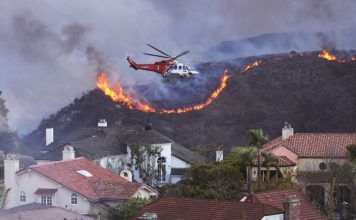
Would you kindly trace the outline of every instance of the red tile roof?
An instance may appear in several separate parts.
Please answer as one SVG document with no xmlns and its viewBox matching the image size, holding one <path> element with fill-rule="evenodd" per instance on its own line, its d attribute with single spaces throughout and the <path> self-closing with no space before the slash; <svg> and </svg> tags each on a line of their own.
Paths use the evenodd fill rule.
<svg viewBox="0 0 356 220">
<path fill-rule="evenodd" d="M 158 219 L 163 220 L 194 219 L 198 220 L 199 219 L 226 220 L 230 219 L 253 220 L 260 220 L 263 216 L 279 214 L 283 214 L 284 211 L 266 204 L 258 203 L 245 203 L 233 201 L 224 201 L 207 199 L 176 197 L 165 197 L 153 202 L 141 209 L 133 219 L 138 219 L 146 212 L 156 213 L 158 215 Z"/>
<path fill-rule="evenodd" d="M 264 192 L 252 194 L 250 194 L 247 198 L 246 202 L 249 203 L 259 203 L 268 204 L 274 207 L 284 210 L 283 203 L 287 198 L 289 196 L 291 196 L 295 195 L 300 201 L 300 219 L 307 220 L 320 220 L 324 219 L 323 217 L 318 210 L 314 208 L 310 202 L 305 198 L 301 192 L 295 189 L 289 189 L 285 190 L 281 190 L 268 192 Z"/>
<path fill-rule="evenodd" d="M 341 158 L 345 157 L 345 146 L 352 144 L 356 144 L 356 133 L 297 133 L 285 140 L 282 140 L 281 137 L 275 139 L 263 146 L 263 151 L 271 151 L 279 146 L 283 146 L 296 154 L 300 158 L 325 158 L 334 157 Z"/>
<path fill-rule="evenodd" d="M 119 200 L 131 198 L 141 187 L 145 187 L 145 185 L 131 182 L 108 170 L 85 158 L 77 158 L 66 161 L 61 161 L 38 165 L 30 166 L 28 169 L 32 170 L 40 174 L 77 193 L 78 193 L 92 201 L 107 200 L 105 199 L 115 200 Z M 77 172 L 79 170 L 84 170 L 93 175 L 91 177 L 87 177 Z"/>
<path fill-rule="evenodd" d="M 278 160 L 278 167 L 283 167 L 296 166 L 296 163 L 288 158 L 289 157 L 283 156 L 276 156 Z M 261 163 L 263 166 L 264 160 L 264 159 L 261 155 Z M 254 164 L 255 165 L 257 165 L 257 159 L 255 159 Z"/>
</svg>

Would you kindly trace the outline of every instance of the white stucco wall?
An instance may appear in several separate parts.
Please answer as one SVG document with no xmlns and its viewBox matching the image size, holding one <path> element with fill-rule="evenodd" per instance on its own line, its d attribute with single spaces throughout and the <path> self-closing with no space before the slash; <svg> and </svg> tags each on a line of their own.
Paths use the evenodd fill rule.
<svg viewBox="0 0 356 220">
<path fill-rule="evenodd" d="M 13 193 L 17 196 L 12 196 L 8 198 L 7 204 L 6 208 L 10 208 L 34 202 L 41 203 L 41 195 L 34 194 L 38 188 L 45 188 L 58 189 L 56 193 L 52 196 L 52 205 L 58 207 L 64 208 L 82 214 L 86 214 L 91 212 L 91 205 L 89 201 L 84 197 L 77 193 L 77 198 L 78 204 L 72 205 L 71 200 L 72 191 L 33 171 L 24 171 L 24 172 L 17 174 L 15 178 L 15 185 Z M 26 202 L 20 202 L 20 192 L 23 191 L 26 193 Z"/>
</svg>

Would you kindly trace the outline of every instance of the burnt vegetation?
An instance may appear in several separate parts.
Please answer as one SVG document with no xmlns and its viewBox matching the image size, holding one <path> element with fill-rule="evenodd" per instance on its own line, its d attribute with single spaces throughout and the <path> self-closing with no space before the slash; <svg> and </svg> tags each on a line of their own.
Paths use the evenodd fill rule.
<svg viewBox="0 0 356 220">
<path fill-rule="evenodd" d="M 328 61 L 317 57 L 318 52 L 301 55 L 294 53 L 279 55 L 237 59 L 227 62 L 212 63 L 199 67 L 205 74 L 194 80 L 186 81 L 184 86 L 176 86 L 183 83 L 178 81 L 172 82 L 168 91 L 172 91 L 172 96 L 181 96 L 180 102 L 175 99 L 169 99 L 171 94 L 158 98 L 152 94 L 155 88 L 148 85 L 140 85 L 139 94 L 156 107 L 161 108 L 199 103 L 206 98 L 219 82 L 219 78 L 225 68 L 229 68 L 232 75 L 227 86 L 217 99 L 209 106 L 202 110 L 179 114 L 167 114 L 145 113 L 128 109 L 124 106 L 114 102 L 97 89 L 91 91 L 76 99 L 72 103 L 41 122 L 37 129 L 30 133 L 25 139 L 27 146 L 31 146 L 37 151 L 39 147 L 44 145 L 44 132 L 46 127 L 55 127 L 55 138 L 69 133 L 79 127 L 88 126 L 95 126 L 100 118 L 106 118 L 112 125 L 145 125 L 148 117 L 153 124 L 153 128 L 183 145 L 192 149 L 197 145 L 211 143 L 222 144 L 227 148 L 244 145 L 248 143 L 246 131 L 251 128 L 261 128 L 271 139 L 280 135 L 280 131 L 284 121 L 291 122 L 297 132 L 356 132 L 355 120 L 356 116 L 356 61 L 343 63 L 335 61 Z M 244 65 L 257 59 L 262 59 L 262 64 L 242 74 L 238 72 Z M 208 79 L 201 85 L 197 81 L 204 78 Z"/>
</svg>

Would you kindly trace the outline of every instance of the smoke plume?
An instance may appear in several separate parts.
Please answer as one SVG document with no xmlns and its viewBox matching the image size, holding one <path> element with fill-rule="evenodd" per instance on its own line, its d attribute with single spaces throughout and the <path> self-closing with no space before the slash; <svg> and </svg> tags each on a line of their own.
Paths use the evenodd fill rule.
<svg viewBox="0 0 356 220">
<path fill-rule="evenodd" d="M 356 2 L 351 0 L 333 1 L 335 0 L 299 1 L 271 0 L 235 1 L 226 0 L 216 1 L 207 1 L 203 0 L 191 1 L 186 0 L 176 1 L 155 0 L 147 1 L 109 0 L 105 1 L 81 0 L 46 1 L 42 0 L 22 1 L 9 1 L 1 0 L 0 5 L 0 87 L 9 109 L 9 125 L 23 134 L 34 128 L 42 118 L 51 114 L 85 92 L 95 88 L 95 79 L 99 71 L 105 71 L 129 87 L 139 82 L 154 82 L 157 95 L 170 93 L 159 76 L 152 73 L 136 72 L 128 67 L 125 58 L 130 53 L 139 62 L 151 62 L 156 59 L 142 56 L 142 52 L 147 51 L 145 44 L 150 43 L 173 55 L 188 49 L 194 52 L 184 57 L 190 60 L 203 59 L 207 50 L 225 41 L 231 41 L 268 33 L 309 33 L 308 37 L 299 37 L 279 49 L 273 44 L 266 43 L 259 47 L 247 41 L 241 41 L 244 45 L 240 55 L 251 55 L 291 49 L 310 50 L 326 47 L 341 49 L 349 49 L 355 46 Z M 223 57 L 229 59 L 238 56 L 235 52 Z M 218 54 L 209 54 L 208 59 L 216 59 Z"/>
</svg>

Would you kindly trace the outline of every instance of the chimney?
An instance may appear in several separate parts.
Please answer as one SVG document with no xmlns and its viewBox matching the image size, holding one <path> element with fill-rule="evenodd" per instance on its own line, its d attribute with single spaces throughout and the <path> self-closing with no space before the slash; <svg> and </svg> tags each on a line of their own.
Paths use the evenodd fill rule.
<svg viewBox="0 0 356 220">
<path fill-rule="evenodd" d="M 120 172 L 120 176 L 131 182 L 132 182 L 132 175 L 131 171 L 127 170 L 124 170 Z"/>
<path fill-rule="evenodd" d="M 68 160 L 74 159 L 75 157 L 75 153 L 74 148 L 70 145 L 65 145 L 63 152 L 63 161 Z"/>
<path fill-rule="evenodd" d="M 47 146 L 52 143 L 53 143 L 54 139 L 54 129 L 52 128 L 46 128 L 46 146 Z"/>
<path fill-rule="evenodd" d="M 216 161 L 222 161 L 223 159 L 223 150 L 220 150 L 216 151 Z"/>
<path fill-rule="evenodd" d="M 294 132 L 294 130 L 291 125 L 292 124 L 288 124 L 288 122 L 285 122 L 285 124 L 283 128 L 282 129 L 282 140 L 285 140 L 292 136 L 293 136 Z"/>
<path fill-rule="evenodd" d="M 300 215 L 300 201 L 295 194 L 287 197 L 285 202 L 283 203 L 284 211 L 285 211 L 284 218 L 286 220 L 301 220 Z"/>
<path fill-rule="evenodd" d="M 101 128 L 107 127 L 107 121 L 104 119 L 100 119 L 98 123 L 98 127 Z"/>
<path fill-rule="evenodd" d="M 17 198 L 17 189 L 16 176 L 16 172 L 19 171 L 19 160 L 18 160 L 16 155 L 14 154 L 9 154 L 6 157 L 5 161 L 4 159 L 4 183 L 5 189 L 12 189 L 9 191 L 8 198 L 11 198 L 11 201 L 9 201 L 9 204 L 5 204 L 6 206 L 6 208 L 12 207 L 14 206 L 12 198 Z"/>
</svg>

